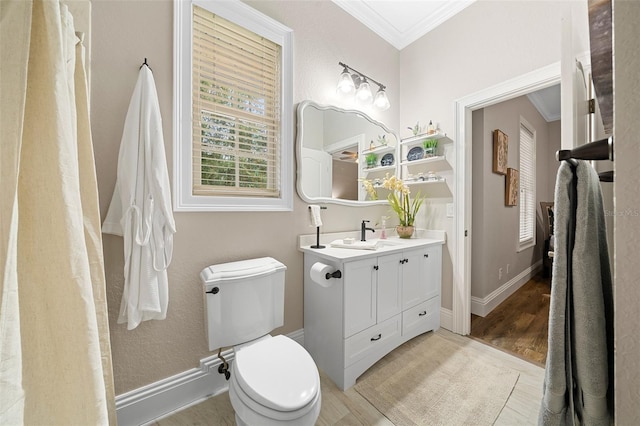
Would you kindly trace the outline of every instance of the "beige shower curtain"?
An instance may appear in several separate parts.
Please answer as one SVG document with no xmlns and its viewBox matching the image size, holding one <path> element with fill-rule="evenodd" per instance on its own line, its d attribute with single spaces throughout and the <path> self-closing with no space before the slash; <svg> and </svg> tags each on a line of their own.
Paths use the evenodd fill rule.
<svg viewBox="0 0 640 426">
<path fill-rule="evenodd" d="M 56 0 L 1 0 L 0 6 L 0 282 L 0 425 L 92 425 L 115 424 L 114 398 L 96 178 L 89 122 L 87 89 L 81 40 L 74 32 L 73 19 L 65 7 Z"/>
</svg>

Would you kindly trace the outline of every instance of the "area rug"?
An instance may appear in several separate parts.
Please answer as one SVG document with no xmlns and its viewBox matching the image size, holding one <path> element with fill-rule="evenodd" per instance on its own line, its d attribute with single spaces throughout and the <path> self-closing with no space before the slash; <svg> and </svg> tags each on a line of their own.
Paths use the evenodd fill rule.
<svg viewBox="0 0 640 426">
<path fill-rule="evenodd" d="M 413 347 L 396 350 L 387 355 L 361 377 L 355 385 L 356 391 L 360 394 L 396 425 L 492 425 L 500 414 L 518 379 L 519 373 L 511 369 L 496 367 L 479 358 L 473 350 L 455 344 L 431 332 L 404 343 Z"/>
</svg>

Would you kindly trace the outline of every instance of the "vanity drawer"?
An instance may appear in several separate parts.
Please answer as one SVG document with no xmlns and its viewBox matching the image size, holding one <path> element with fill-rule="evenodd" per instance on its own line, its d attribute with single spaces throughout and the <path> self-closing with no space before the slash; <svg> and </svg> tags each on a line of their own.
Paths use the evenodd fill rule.
<svg viewBox="0 0 640 426">
<path fill-rule="evenodd" d="M 421 333 L 439 328 L 440 301 L 440 297 L 434 297 L 407 310 L 402 313 L 402 335 L 405 336 L 409 335 L 416 336 Z"/>
<path fill-rule="evenodd" d="M 384 353 L 388 352 L 388 345 L 395 345 L 401 334 L 401 314 L 396 316 L 356 334 L 345 340 L 345 367 L 350 365 L 363 358 L 380 350 Z"/>
</svg>

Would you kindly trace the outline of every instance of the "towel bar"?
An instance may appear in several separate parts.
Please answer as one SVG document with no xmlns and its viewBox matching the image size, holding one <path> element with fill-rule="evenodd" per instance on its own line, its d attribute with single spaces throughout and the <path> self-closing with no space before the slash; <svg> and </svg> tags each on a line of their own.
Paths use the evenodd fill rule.
<svg viewBox="0 0 640 426">
<path fill-rule="evenodd" d="M 556 156 L 557 160 L 560 161 L 572 159 L 595 160 L 604 160 L 608 159 L 613 161 L 614 157 L 613 152 L 613 136 L 609 136 L 608 138 L 603 139 L 580 146 L 570 150 L 563 150 L 557 151 Z"/>
</svg>

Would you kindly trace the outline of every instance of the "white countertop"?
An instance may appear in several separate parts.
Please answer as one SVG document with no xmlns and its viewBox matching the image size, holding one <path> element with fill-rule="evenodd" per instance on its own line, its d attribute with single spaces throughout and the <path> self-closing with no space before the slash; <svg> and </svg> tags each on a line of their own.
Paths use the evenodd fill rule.
<svg viewBox="0 0 640 426">
<path fill-rule="evenodd" d="M 398 251 L 432 245 L 445 244 L 445 231 L 417 230 L 414 237 L 407 239 L 401 238 L 394 236 L 384 240 L 380 240 L 377 238 L 368 238 L 367 242 L 379 242 L 379 246 L 376 250 L 366 249 L 359 249 L 331 247 L 331 241 L 342 240 L 345 238 L 355 238 L 359 240 L 359 231 L 354 231 L 321 235 L 320 244 L 326 247 L 322 249 L 315 249 L 310 246 L 316 244 L 316 235 L 303 235 L 299 236 L 299 249 L 304 252 L 316 255 L 323 258 L 335 261 L 344 261 L 377 256 L 387 254 Z"/>
</svg>

